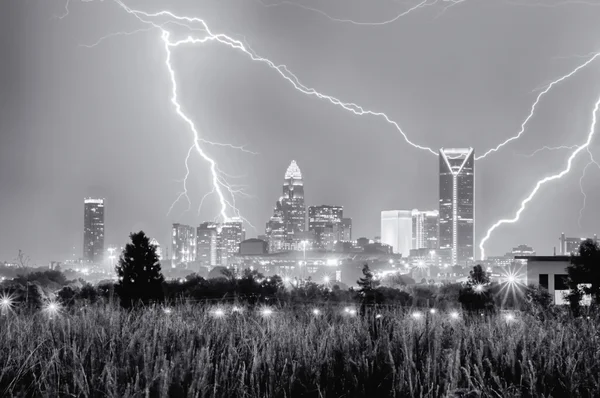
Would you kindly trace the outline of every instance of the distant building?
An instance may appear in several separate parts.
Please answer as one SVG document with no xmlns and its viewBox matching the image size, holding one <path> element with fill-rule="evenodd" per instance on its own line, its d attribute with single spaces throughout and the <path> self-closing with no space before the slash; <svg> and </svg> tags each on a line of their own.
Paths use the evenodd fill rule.
<svg viewBox="0 0 600 398">
<path fill-rule="evenodd" d="M 304 191 L 302 175 L 298 166 L 293 159 L 291 163 L 287 169 L 284 177 L 285 181 L 283 185 L 283 196 L 281 199 L 283 214 L 283 221 L 286 234 L 286 240 L 291 243 L 298 243 L 301 239 L 297 236 L 306 231 L 306 209 L 304 199 Z"/>
<path fill-rule="evenodd" d="M 154 238 L 153 237 L 150 241 L 150 244 L 155 246 L 157 256 L 160 261 L 162 258 L 162 250 L 158 241 Z M 116 249 L 112 249 L 112 251 L 116 251 Z"/>
<path fill-rule="evenodd" d="M 332 250 L 333 246 L 337 240 L 341 240 L 343 231 L 342 221 L 343 217 L 343 206 L 319 205 L 321 206 L 310 206 L 308 209 L 308 230 L 314 234 L 314 244 L 316 248 Z"/>
<path fill-rule="evenodd" d="M 548 290 L 553 300 L 553 304 L 568 304 L 565 296 L 569 291 L 566 281 L 568 275 L 566 269 L 570 264 L 570 256 L 518 256 L 514 259 L 524 261 L 526 265 L 526 278 L 523 284 L 528 285 L 541 286 Z"/>
<path fill-rule="evenodd" d="M 341 240 L 347 242 L 353 241 L 352 240 L 352 218 L 343 218 L 342 221 L 342 235 Z"/>
<path fill-rule="evenodd" d="M 227 266 L 232 257 L 239 253 L 240 244 L 245 238 L 245 231 L 243 228 L 243 224 L 241 219 L 235 217 L 222 224 L 220 235 L 220 240 L 221 261 L 220 265 Z"/>
<path fill-rule="evenodd" d="M 536 252 L 535 251 L 532 247 L 525 245 L 520 245 L 512 249 L 511 253 L 510 253 L 513 258 L 516 256 L 536 256 Z"/>
<path fill-rule="evenodd" d="M 579 248 L 582 242 L 586 240 L 586 238 L 565 237 L 565 233 L 562 233 L 559 239 L 560 243 L 559 250 L 559 255 L 577 255 L 579 251 Z M 598 242 L 596 233 L 592 238 L 587 238 L 592 240 L 597 243 Z"/>
<path fill-rule="evenodd" d="M 196 242 L 195 231 L 193 227 L 184 224 L 174 223 L 172 227 L 172 265 L 174 266 L 181 263 L 186 263 L 195 261 L 196 253 Z"/>
<path fill-rule="evenodd" d="M 103 263 L 104 259 L 105 220 L 104 203 L 104 199 L 85 198 L 84 201 L 84 228 L 83 251 L 83 259 L 87 262 L 97 264 Z"/>
<path fill-rule="evenodd" d="M 438 236 L 439 214 L 438 210 L 428 211 L 420 211 L 416 209 L 412 211 L 412 249 L 419 249 L 424 248 L 432 250 L 438 249 Z"/>
<path fill-rule="evenodd" d="M 269 246 L 269 252 L 274 253 L 284 251 L 287 236 L 283 218 L 284 217 L 283 210 L 282 199 L 276 202 L 276 205 L 273 211 L 273 215 L 266 224 L 265 232 L 266 240 Z"/>
<path fill-rule="evenodd" d="M 452 265 L 463 264 L 473 260 L 474 254 L 474 229 L 475 225 L 474 216 L 474 173 L 475 161 L 473 149 L 453 149 L 441 148 L 439 155 L 440 162 L 439 185 L 439 249 L 450 249 L 451 256 L 448 260 Z"/>
<path fill-rule="evenodd" d="M 219 227 L 218 223 L 210 222 L 203 222 L 196 230 L 196 260 L 201 266 L 212 267 L 219 265 L 218 258 Z"/>
<path fill-rule="evenodd" d="M 240 243 L 240 250 L 239 254 L 242 256 L 253 255 L 263 255 L 268 253 L 268 243 L 262 240 L 253 238 L 245 240 Z"/>
<path fill-rule="evenodd" d="M 400 253 L 407 258 L 412 247 L 412 211 L 394 210 L 390 211 L 381 211 L 381 243 L 392 247 L 394 253 Z"/>
<path fill-rule="evenodd" d="M 369 239 L 365 237 L 360 237 L 362 238 L 358 238 L 356 242 L 356 246 L 364 249 L 369 243 L 370 245 L 370 241 Z"/>
</svg>

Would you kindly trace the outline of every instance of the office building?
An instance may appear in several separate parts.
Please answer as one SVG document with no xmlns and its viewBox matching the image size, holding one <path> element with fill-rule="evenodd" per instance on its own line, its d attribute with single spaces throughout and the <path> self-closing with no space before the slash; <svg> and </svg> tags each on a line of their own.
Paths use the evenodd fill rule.
<svg viewBox="0 0 600 398">
<path fill-rule="evenodd" d="M 237 217 L 229 219 L 227 222 L 223 223 L 221 227 L 219 243 L 220 257 L 220 265 L 227 266 L 235 255 L 239 253 L 240 247 L 240 243 L 245 240 L 245 231 L 243 227 L 243 223 L 241 219 Z"/>
<path fill-rule="evenodd" d="M 85 262 L 96 264 L 102 264 L 104 260 L 105 218 L 104 203 L 104 199 L 85 198 L 84 201 L 84 226 L 83 249 L 83 258 Z"/>
<path fill-rule="evenodd" d="M 184 224 L 174 223 L 172 227 L 172 265 L 174 266 L 181 263 L 186 263 L 195 261 L 196 253 L 196 244 L 195 229 L 192 227 Z"/>
<path fill-rule="evenodd" d="M 381 243 L 391 246 L 394 253 L 399 253 L 408 258 L 412 245 L 412 211 L 394 210 L 390 211 L 381 211 Z"/>
<path fill-rule="evenodd" d="M 352 241 L 352 218 L 342 218 L 342 233 L 341 240 L 345 242 L 349 242 Z"/>
<path fill-rule="evenodd" d="M 567 237 L 562 233 L 559 239 L 560 243 L 559 250 L 559 255 L 577 255 L 579 252 L 579 248 L 582 242 L 583 242 L 587 239 L 585 238 Z M 598 242 L 596 233 L 592 238 L 587 238 L 592 240 L 597 243 Z"/>
<path fill-rule="evenodd" d="M 280 252 L 284 250 L 287 235 L 283 219 L 283 208 L 282 201 L 278 200 L 273 211 L 273 215 L 266 224 L 265 233 L 266 240 L 268 244 L 268 252 L 273 253 Z"/>
<path fill-rule="evenodd" d="M 196 261 L 200 263 L 201 266 L 212 267 L 219 265 L 218 258 L 219 224 L 212 222 L 203 222 L 196 230 Z"/>
<path fill-rule="evenodd" d="M 439 248 L 443 250 L 450 249 L 450 256 L 448 260 L 452 265 L 463 264 L 473 260 L 474 252 L 474 188 L 475 184 L 474 173 L 475 161 L 473 149 L 453 149 L 441 148 L 439 155 L 440 166 L 439 183 Z"/>
<path fill-rule="evenodd" d="M 439 214 L 438 210 L 428 211 L 420 211 L 416 209 L 412 211 L 412 249 L 419 249 L 423 248 L 433 250 L 438 249 L 438 236 Z"/>
<path fill-rule="evenodd" d="M 306 231 L 306 209 L 304 199 L 304 191 L 302 175 L 298 166 L 293 159 L 287 170 L 284 177 L 285 181 L 283 185 L 283 196 L 281 199 L 283 214 L 283 221 L 286 233 L 286 241 L 289 243 L 296 243 L 301 240 L 300 235 Z"/>
<path fill-rule="evenodd" d="M 314 234 L 314 246 L 319 249 L 325 249 L 332 250 L 333 246 L 338 240 L 342 240 L 342 235 L 343 229 L 342 225 L 343 213 L 343 206 L 319 205 L 321 206 L 310 206 L 308 210 L 308 228 L 310 233 Z"/>
</svg>

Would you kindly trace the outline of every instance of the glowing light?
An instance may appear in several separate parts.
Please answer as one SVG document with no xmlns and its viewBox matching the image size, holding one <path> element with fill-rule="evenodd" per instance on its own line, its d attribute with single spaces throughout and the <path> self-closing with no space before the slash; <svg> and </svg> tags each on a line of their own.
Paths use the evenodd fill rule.
<svg viewBox="0 0 600 398">
<path fill-rule="evenodd" d="M 422 313 L 418 311 L 416 311 L 412 313 L 412 317 L 416 319 L 420 319 L 422 317 Z"/>
<path fill-rule="evenodd" d="M 328 284 L 330 281 L 330 277 L 328 276 L 324 276 L 323 278 L 323 282 L 326 284 Z"/>
<path fill-rule="evenodd" d="M 168 307 L 164 307 L 166 308 L 163 308 L 163 312 L 168 315 L 172 313 L 172 309 Z"/>
<path fill-rule="evenodd" d="M 13 307 L 15 302 L 13 296 L 5 293 L 0 297 L 0 305 L 1 311 L 3 315 L 7 313 L 7 311 L 12 310 Z"/>
<path fill-rule="evenodd" d="M 48 314 L 51 319 L 55 315 L 59 314 L 62 308 L 59 302 L 58 302 L 54 300 L 50 300 L 44 305 L 43 310 L 44 312 Z"/>
<path fill-rule="evenodd" d="M 290 281 L 290 277 L 286 276 L 283 278 L 283 280 L 285 283 L 289 283 Z"/>
<path fill-rule="evenodd" d="M 477 292 L 483 292 L 484 290 L 484 286 L 481 284 L 478 284 L 474 285 L 474 290 Z"/>
<path fill-rule="evenodd" d="M 509 219 L 502 219 L 498 221 L 489 228 L 486 234 L 479 244 L 480 251 L 482 260 L 485 259 L 485 251 L 484 247 L 486 242 L 490 238 L 492 233 L 500 226 L 504 224 L 512 224 L 517 222 L 520 218 L 521 213 L 524 211 L 528 203 L 535 197 L 541 186 L 551 181 L 559 179 L 570 172 L 574 160 L 577 156 L 580 153 L 589 146 L 593 138 L 595 132 L 597 120 L 597 112 L 600 106 L 600 99 L 599 97 L 594 106 L 592 114 L 592 121 L 586 142 L 577 147 L 571 154 L 567 162 L 567 166 L 561 172 L 544 178 L 538 181 L 531 192 L 522 202 L 514 217 Z"/>
<path fill-rule="evenodd" d="M 378 319 L 382 318 L 382 314 L 378 314 L 374 317 L 377 319 Z"/>
<path fill-rule="evenodd" d="M 433 307 L 432 310 L 431 308 L 429 312 L 432 314 L 435 314 L 436 312 L 436 311 Z"/>
<path fill-rule="evenodd" d="M 349 307 L 345 307 L 344 312 L 350 315 L 354 315 L 356 314 L 356 310 L 353 308 Z"/>
<path fill-rule="evenodd" d="M 215 317 L 220 318 L 225 316 L 225 311 L 222 309 L 218 308 L 212 311 L 212 315 Z"/>
<path fill-rule="evenodd" d="M 233 306 L 232 308 L 232 312 L 235 313 L 242 313 L 243 311 L 243 309 L 242 308 L 237 306 Z"/>
<path fill-rule="evenodd" d="M 459 313 L 455 311 L 454 311 L 450 313 L 450 317 L 453 319 L 458 319 L 459 317 Z"/>
<path fill-rule="evenodd" d="M 315 309 L 312 310 L 312 313 L 317 316 L 321 314 L 321 311 L 320 310 L 315 308 Z"/>
<path fill-rule="evenodd" d="M 475 158 L 476 161 L 484 158 L 490 154 L 496 152 L 501 148 L 511 142 L 519 138 L 524 132 L 526 126 L 530 119 L 534 116 L 536 108 L 542 97 L 552 89 L 557 84 L 569 78 L 574 75 L 580 70 L 584 68 L 596 59 L 600 54 L 600 52 L 595 54 L 585 62 L 575 68 L 570 72 L 564 75 L 548 84 L 544 90 L 539 93 L 530 110 L 530 112 L 526 118 L 521 124 L 521 128 L 516 135 L 506 140 L 494 148 Z"/>
<path fill-rule="evenodd" d="M 508 321 L 513 321 L 515 318 L 516 317 L 512 314 L 510 313 L 505 315 L 505 319 Z"/>
<path fill-rule="evenodd" d="M 273 314 L 273 310 L 267 307 L 261 310 L 261 315 L 264 317 L 268 317 L 272 315 Z"/>
<path fill-rule="evenodd" d="M 327 259 L 326 264 L 328 266 L 337 266 L 339 263 L 340 262 L 336 259 Z"/>
</svg>

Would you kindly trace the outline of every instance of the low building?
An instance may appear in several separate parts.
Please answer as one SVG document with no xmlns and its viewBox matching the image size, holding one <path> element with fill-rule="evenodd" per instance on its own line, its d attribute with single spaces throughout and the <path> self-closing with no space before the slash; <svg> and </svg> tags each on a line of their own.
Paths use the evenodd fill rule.
<svg viewBox="0 0 600 398">
<path fill-rule="evenodd" d="M 567 272 L 566 268 L 570 265 L 570 256 L 561 255 L 563 256 L 516 256 L 515 260 L 526 260 L 526 278 L 525 285 L 541 286 L 547 289 L 551 296 L 555 305 L 568 304 L 564 296 L 569 290 L 566 282 Z"/>
</svg>

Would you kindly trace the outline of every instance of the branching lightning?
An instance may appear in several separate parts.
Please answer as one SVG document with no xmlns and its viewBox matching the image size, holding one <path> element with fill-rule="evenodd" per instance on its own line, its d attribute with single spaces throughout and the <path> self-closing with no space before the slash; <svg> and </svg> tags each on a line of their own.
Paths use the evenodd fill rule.
<svg viewBox="0 0 600 398">
<path fill-rule="evenodd" d="M 567 74 L 564 75 L 548 84 L 544 90 L 539 93 L 536 99 L 531 107 L 530 112 L 521 125 L 521 128 L 518 133 L 503 142 L 494 148 L 490 149 L 482 155 L 476 157 L 476 161 L 484 158 L 492 153 L 496 152 L 503 147 L 512 141 L 517 140 L 524 133 L 526 126 L 535 113 L 536 108 L 542 97 L 552 89 L 556 85 L 566 80 L 591 63 L 600 56 L 600 52 L 596 53 L 590 58 Z"/>
<path fill-rule="evenodd" d="M 583 181 L 585 177 L 587 170 L 589 166 L 594 165 L 600 169 L 600 164 L 598 164 L 594 158 L 592 153 L 588 146 L 587 151 L 590 156 L 590 160 L 583 169 L 582 174 L 579 180 L 580 190 L 582 194 L 583 198 L 583 202 L 579 212 L 578 223 L 579 228 L 582 228 L 581 224 L 581 220 L 586 206 L 587 196 L 583 187 Z"/>
<path fill-rule="evenodd" d="M 336 23 L 346 23 L 359 26 L 380 26 L 390 24 L 395 22 L 401 18 L 421 8 L 435 5 L 440 2 L 459 3 L 466 0 L 424 0 L 402 12 L 390 19 L 376 22 L 364 22 L 347 19 L 336 18 L 319 9 L 314 8 L 290 1 L 283 1 L 270 4 L 267 4 L 260 0 L 258 2 L 265 7 L 274 7 L 284 5 L 288 5 L 300 8 L 308 11 L 317 13 L 323 16 L 329 20 Z"/>
<path fill-rule="evenodd" d="M 597 119 L 597 113 L 600 106 L 600 96 L 595 104 L 592 114 L 592 121 L 586 142 L 576 148 L 572 153 L 568 159 L 566 168 L 560 172 L 551 176 L 543 178 L 537 182 L 534 188 L 531 192 L 522 202 L 514 217 L 510 219 L 503 219 L 498 221 L 490 228 L 488 230 L 485 236 L 481 241 L 479 247 L 481 255 L 481 259 L 485 260 L 485 252 L 484 248 L 485 244 L 495 230 L 500 226 L 504 224 L 511 224 L 518 221 L 522 212 L 525 210 L 527 204 L 532 200 L 543 185 L 551 181 L 559 179 L 570 172 L 574 160 L 583 150 L 588 148 L 593 138 L 596 129 Z"/>
<path fill-rule="evenodd" d="M 535 151 L 529 154 L 517 154 L 520 156 L 529 157 L 533 157 L 538 153 L 544 151 L 553 151 L 567 149 L 575 149 L 580 145 L 573 145 L 571 146 L 560 146 L 554 147 L 544 146 L 535 150 Z"/>
</svg>

